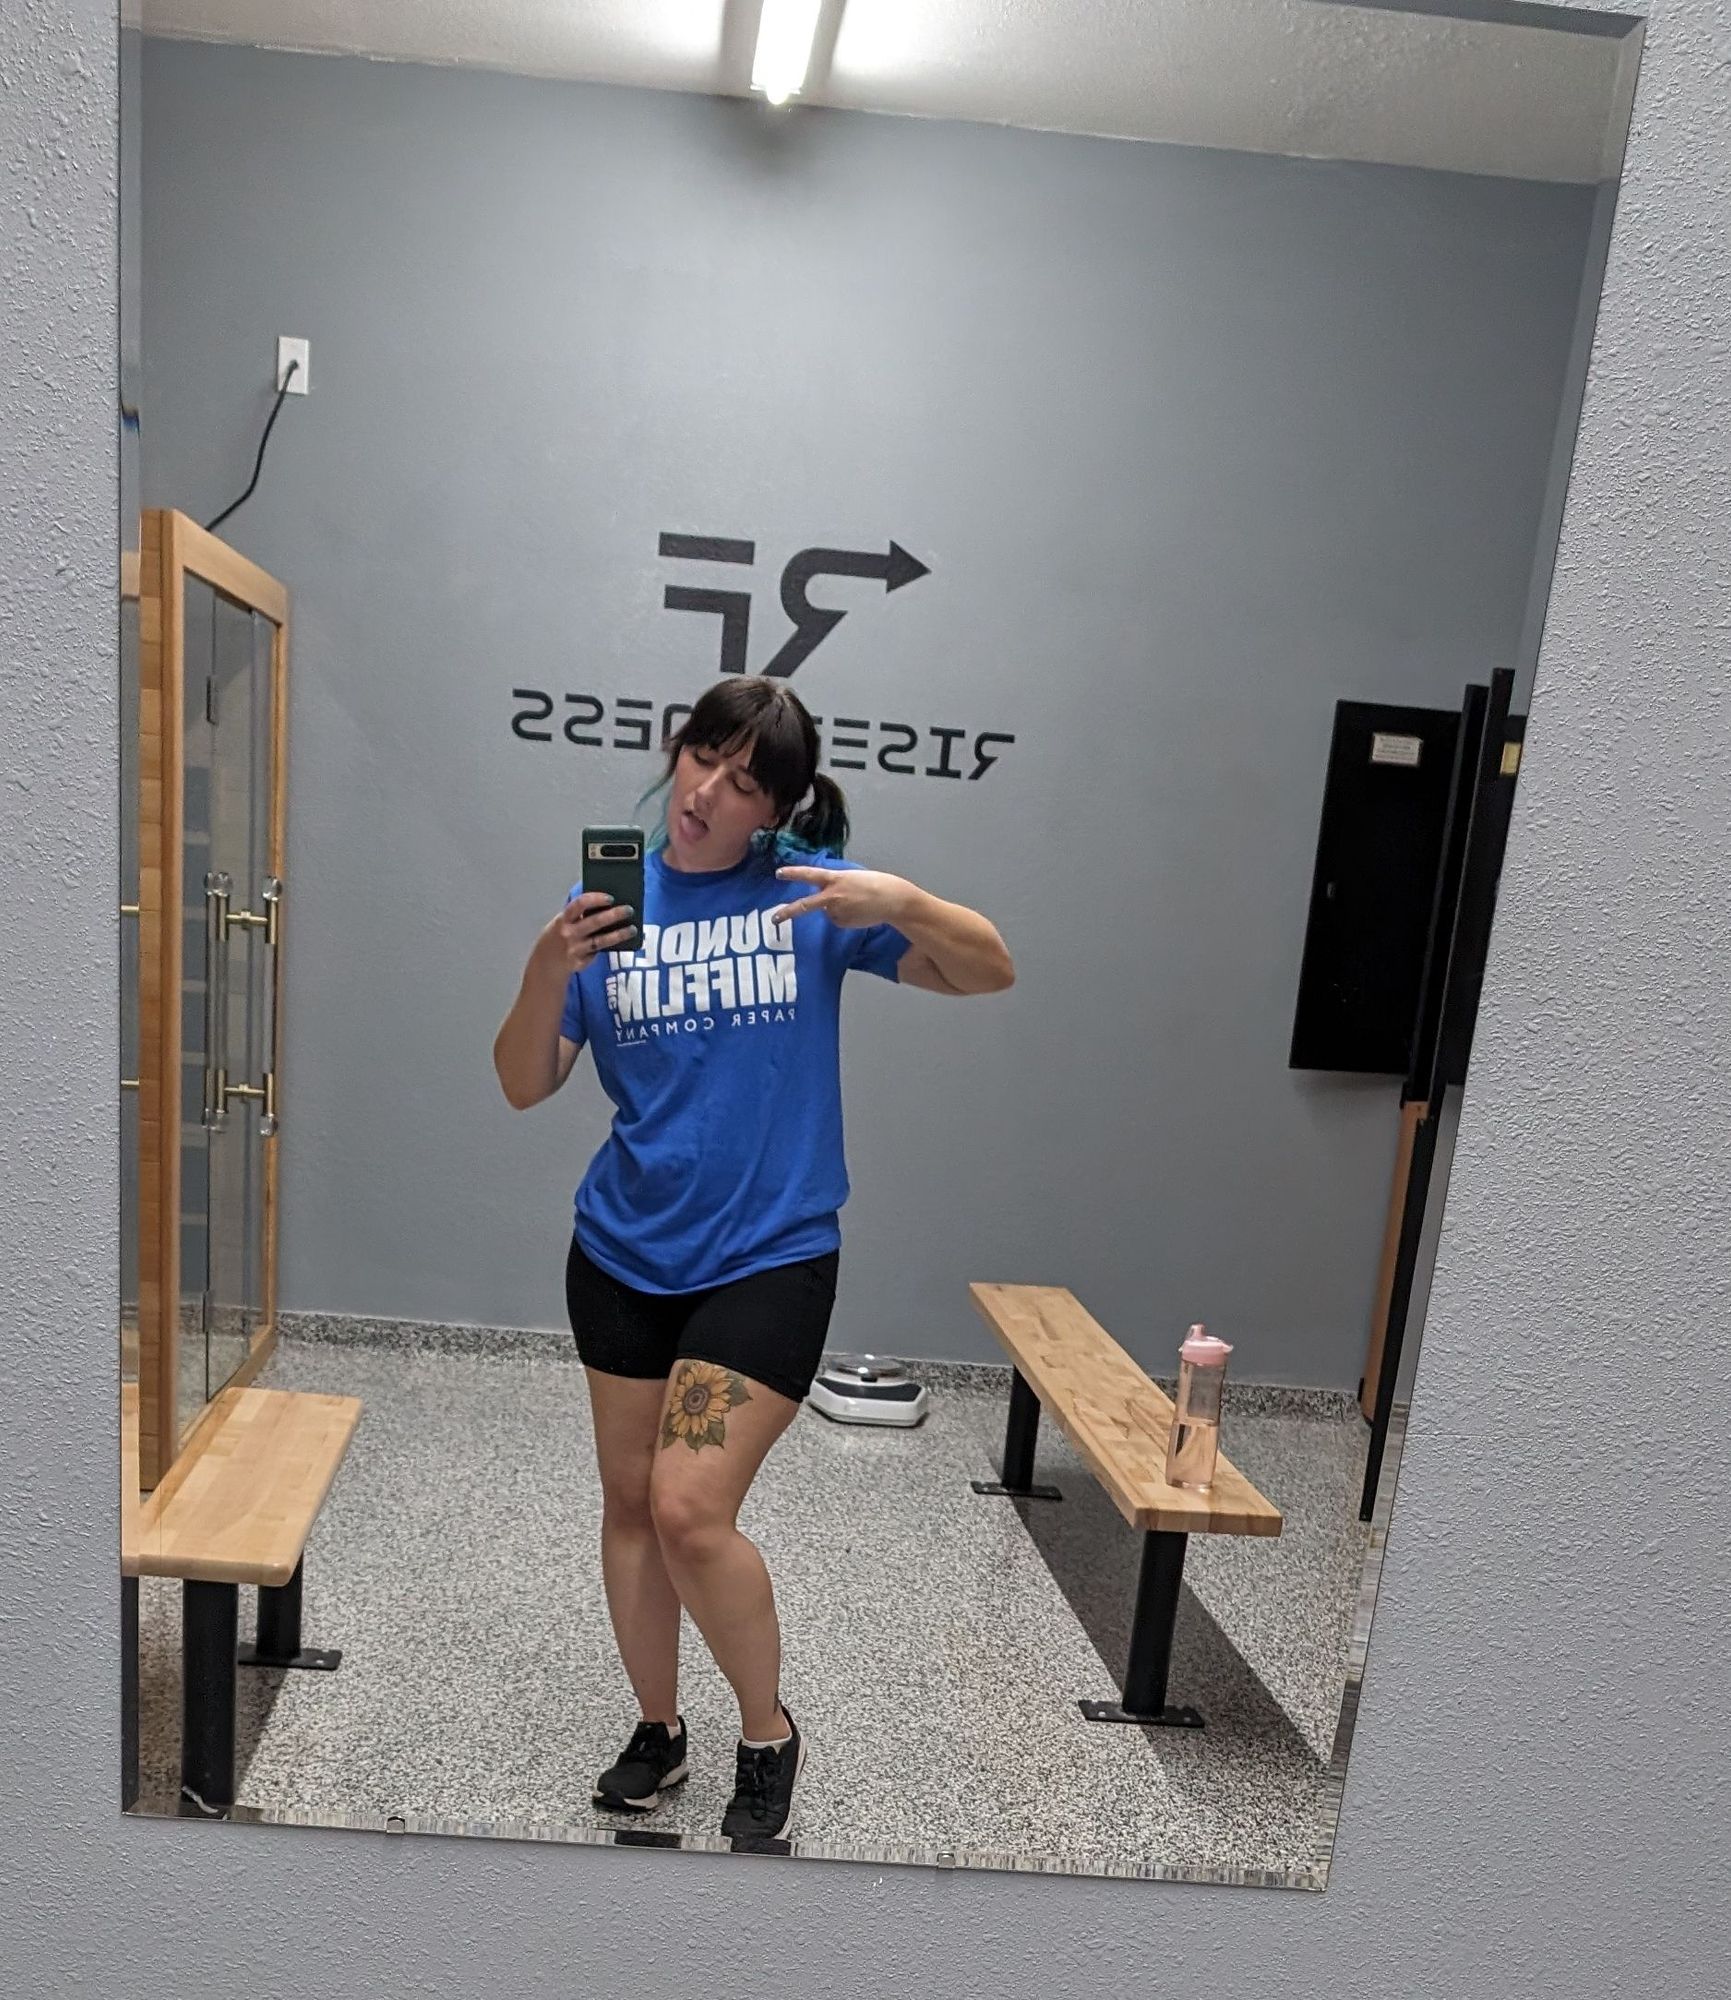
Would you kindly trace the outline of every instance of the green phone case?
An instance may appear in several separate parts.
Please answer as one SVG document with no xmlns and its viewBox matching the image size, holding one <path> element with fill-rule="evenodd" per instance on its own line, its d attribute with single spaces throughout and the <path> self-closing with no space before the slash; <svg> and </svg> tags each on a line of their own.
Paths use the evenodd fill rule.
<svg viewBox="0 0 1731 2000">
<path fill-rule="evenodd" d="M 644 901 L 645 835 L 641 828 L 632 826 L 586 827 L 582 833 L 582 859 L 581 878 L 583 893 L 600 892 L 611 895 L 615 902 L 633 909 L 636 927 L 629 942 L 634 945 L 640 936 Z"/>
</svg>

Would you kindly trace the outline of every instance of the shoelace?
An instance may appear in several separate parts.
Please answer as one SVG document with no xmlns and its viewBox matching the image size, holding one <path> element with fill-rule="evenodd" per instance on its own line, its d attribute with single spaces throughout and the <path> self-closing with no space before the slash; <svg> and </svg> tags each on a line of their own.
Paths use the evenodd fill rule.
<svg viewBox="0 0 1731 2000">
<path fill-rule="evenodd" d="M 638 1726 L 628 1747 L 624 1762 L 639 1761 L 654 1763 L 658 1761 L 656 1724 L 645 1722 Z"/>
<path fill-rule="evenodd" d="M 748 1810 L 754 1819 L 768 1818 L 772 1800 L 773 1784 L 780 1752 L 774 1748 L 750 1749 L 741 1746 L 737 1760 L 737 1787 L 746 1794 Z"/>
</svg>

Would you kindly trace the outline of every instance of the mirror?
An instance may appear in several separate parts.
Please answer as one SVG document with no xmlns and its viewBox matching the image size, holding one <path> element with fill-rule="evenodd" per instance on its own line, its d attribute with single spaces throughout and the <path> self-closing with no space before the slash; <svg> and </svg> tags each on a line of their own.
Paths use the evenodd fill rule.
<svg viewBox="0 0 1731 2000">
<path fill-rule="evenodd" d="M 139 892 L 179 914 L 178 1343 L 150 1335 L 149 1032 L 139 1030 L 137 1484 L 124 1559 L 139 1606 L 137 1810 L 1320 1888 L 1325 1879 L 1532 686 L 1636 55 L 1634 23 L 1541 10 L 1162 5 L 1101 22 L 1067 104 L 1050 97 L 1051 9 L 993 7 L 994 64 L 947 42 L 978 10 L 826 5 L 805 87 L 779 109 L 749 89 L 757 9 L 637 10 L 610 42 L 595 10 L 496 9 L 320 47 L 319 9 L 144 8 L 127 111 L 139 204 Z M 151 888 L 151 798 L 179 744 L 178 886 Z M 581 881 L 631 903 L 642 933 L 602 951 Z M 155 946 L 141 916 L 128 974 L 147 1001 Z"/>
</svg>

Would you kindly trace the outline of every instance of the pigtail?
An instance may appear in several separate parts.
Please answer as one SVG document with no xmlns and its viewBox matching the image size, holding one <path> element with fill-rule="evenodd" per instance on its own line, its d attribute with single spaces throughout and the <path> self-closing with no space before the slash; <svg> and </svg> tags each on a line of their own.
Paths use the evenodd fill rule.
<svg viewBox="0 0 1731 2000">
<path fill-rule="evenodd" d="M 794 815 L 789 828 L 793 840 L 808 850 L 843 856 L 850 833 L 850 822 L 845 799 L 840 787 L 827 775 L 818 772 L 812 780 L 812 803 Z"/>
</svg>

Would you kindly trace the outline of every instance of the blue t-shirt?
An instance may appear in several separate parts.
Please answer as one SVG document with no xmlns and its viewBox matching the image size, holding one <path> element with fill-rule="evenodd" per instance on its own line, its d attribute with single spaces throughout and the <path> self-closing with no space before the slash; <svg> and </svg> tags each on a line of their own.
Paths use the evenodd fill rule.
<svg viewBox="0 0 1731 2000">
<path fill-rule="evenodd" d="M 855 967 L 893 980 L 910 941 L 889 924 L 845 931 L 819 911 L 771 927 L 766 913 L 813 892 L 807 883 L 778 880 L 773 868 L 794 860 L 839 870 L 859 865 L 826 854 L 766 856 L 756 850 L 731 870 L 680 872 L 657 851 L 646 859 L 642 936 L 636 950 L 606 954 L 569 981 L 561 1033 L 592 1051 L 601 1085 L 616 1109 L 609 1138 L 592 1160 L 575 1197 L 575 1232 L 590 1259 L 626 1284 L 653 1293 L 695 1291 L 835 1250 L 840 1242 L 838 1212 L 849 1195 L 843 1141 L 838 1025 L 843 976 Z"/>
</svg>

